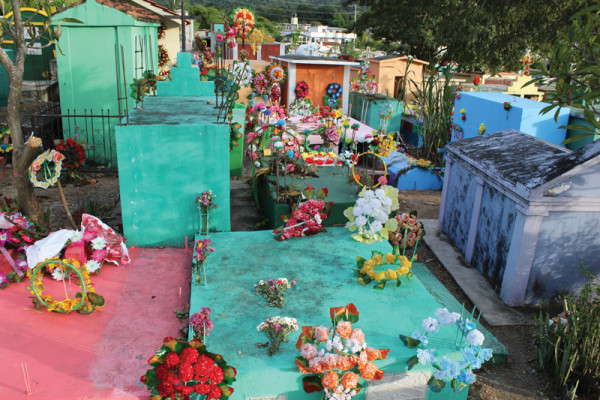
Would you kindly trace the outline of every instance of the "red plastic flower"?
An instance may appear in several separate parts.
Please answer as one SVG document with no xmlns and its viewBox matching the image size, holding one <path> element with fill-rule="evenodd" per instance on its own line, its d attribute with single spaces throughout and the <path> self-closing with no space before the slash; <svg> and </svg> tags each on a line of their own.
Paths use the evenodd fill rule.
<svg viewBox="0 0 600 400">
<path fill-rule="evenodd" d="M 478 74 L 474 79 L 473 82 L 476 86 L 480 84 L 481 82 L 481 78 Z"/>
<path fill-rule="evenodd" d="M 164 364 L 168 369 L 172 369 L 176 367 L 180 362 L 180 359 L 177 353 L 175 353 L 171 352 L 165 356 L 164 363 Z"/>
</svg>

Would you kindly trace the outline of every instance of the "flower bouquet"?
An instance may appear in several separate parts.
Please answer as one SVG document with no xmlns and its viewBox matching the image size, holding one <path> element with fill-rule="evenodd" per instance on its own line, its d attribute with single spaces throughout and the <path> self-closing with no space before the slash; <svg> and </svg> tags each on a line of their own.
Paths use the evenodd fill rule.
<svg viewBox="0 0 600 400">
<path fill-rule="evenodd" d="M 209 229 L 208 214 L 210 210 L 218 208 L 218 205 L 214 201 L 216 195 L 210 190 L 205 192 L 204 192 L 197 196 L 195 201 L 198 205 L 198 209 L 200 210 L 201 224 L 201 234 L 208 234 Z"/>
<path fill-rule="evenodd" d="M 272 279 L 265 282 L 264 280 L 260 280 L 258 284 L 254 285 L 256 294 L 262 295 L 270 307 L 278 307 L 283 308 L 285 304 L 285 296 L 284 292 L 292 287 L 297 282 L 294 279 L 290 284 L 286 278 L 280 278 L 278 279 Z"/>
<path fill-rule="evenodd" d="M 396 253 L 388 253 L 384 256 L 381 252 L 376 251 L 372 251 L 372 257 L 367 261 L 363 257 L 357 256 L 357 268 L 355 271 L 358 281 L 362 285 L 367 285 L 373 281 L 377 282 L 372 289 L 384 289 L 388 281 L 396 281 L 396 287 L 401 285 L 401 277 L 406 275 L 409 279 L 412 275 L 411 270 L 413 259 L 409 259 L 403 255 Z M 375 268 L 382 265 L 388 267 L 388 269 L 379 271 Z"/>
<path fill-rule="evenodd" d="M 61 140 L 59 144 L 56 146 L 56 150 L 64 155 L 63 165 L 68 168 L 68 172 L 69 178 L 77 181 L 81 180 L 81 176 L 79 174 L 79 168 L 82 166 L 86 156 L 85 150 L 82 142 L 75 141 L 73 138 L 69 138 L 65 141 Z"/>
<path fill-rule="evenodd" d="M 434 374 L 429 378 L 428 385 L 433 392 L 440 392 L 448 382 L 455 392 L 461 390 L 476 381 L 476 377 L 472 370 L 480 369 L 482 364 L 492 358 L 492 350 L 480 348 L 486 338 L 479 330 L 475 329 L 476 323 L 460 314 L 455 312 L 450 312 L 445 308 L 439 308 L 435 313 L 438 319 L 430 317 L 423 320 L 422 326 L 424 333 L 417 328 L 410 337 L 401 334 L 400 338 L 408 348 L 421 347 L 417 349 L 417 355 L 410 358 L 407 363 L 409 370 L 419 363 L 423 365 L 431 364 L 435 369 Z M 427 348 L 429 343 L 428 335 L 438 333 L 440 325 L 445 326 L 456 324 L 457 335 L 460 339 L 460 344 L 456 343 L 458 348 L 462 348 L 459 357 L 463 359 L 457 361 L 455 357 L 444 355 L 436 357 L 434 348 Z M 467 345 L 463 348 L 463 338 Z"/>
<path fill-rule="evenodd" d="M 304 162 L 310 165 L 316 165 L 320 166 L 327 165 L 334 165 L 338 157 L 336 153 L 330 152 L 322 152 L 312 151 L 310 152 L 305 152 L 301 153 L 301 157 L 303 158 Z"/>
<path fill-rule="evenodd" d="M 141 378 L 141 382 L 145 384 L 150 391 L 152 400 L 171 400 L 214 399 L 227 400 L 233 392 L 233 387 L 227 386 L 235 382 L 236 369 L 228 365 L 221 355 L 208 352 L 205 346 L 200 340 L 196 339 L 189 342 L 180 342 L 171 337 L 166 337 L 163 342 L 163 346 L 148 361 L 151 367 Z"/>
<path fill-rule="evenodd" d="M 359 194 L 356 205 L 345 210 L 344 215 L 350 220 L 346 223 L 346 227 L 351 231 L 359 230 L 351 236 L 356 240 L 366 244 L 384 239 L 388 239 L 390 231 L 395 231 L 398 226 L 398 221 L 394 218 L 389 218 L 389 214 L 393 211 L 398 209 L 399 205 L 398 200 L 398 189 L 392 187 L 384 184 L 381 188 L 374 190 L 363 188 Z"/>
<path fill-rule="evenodd" d="M 281 218 L 286 223 L 286 227 L 280 227 L 272 232 L 279 235 L 276 240 L 281 241 L 293 237 L 307 236 L 316 234 L 325 230 L 322 224 L 329 214 L 332 203 L 326 203 L 322 200 L 326 198 L 328 192 L 326 188 L 319 189 L 315 197 L 315 189 L 310 184 L 301 194 L 303 200 L 292 206 L 292 214 Z"/>
<path fill-rule="evenodd" d="M 373 362 L 378 359 L 385 359 L 389 350 L 381 350 L 368 347 L 361 329 L 353 328 L 353 324 L 358 322 L 359 314 L 354 304 L 351 303 L 344 307 L 333 307 L 329 309 L 333 327 L 317 326 L 304 326 L 295 348 L 301 351 L 301 356 L 296 358 L 296 363 L 301 373 L 310 375 L 303 378 L 304 390 L 308 393 L 324 391 L 323 399 L 347 400 L 351 399 L 361 390 L 362 386 L 359 382 L 360 378 L 367 379 L 382 379 L 384 374 Z"/>
<path fill-rule="evenodd" d="M 189 319 L 189 323 L 194 333 L 194 337 L 200 339 L 204 343 L 206 343 L 206 337 L 208 337 L 214 326 L 210 318 L 211 310 L 207 307 L 202 307 L 200 312 L 192 314 Z"/>
<path fill-rule="evenodd" d="M 271 356 L 280 351 L 279 346 L 281 342 L 288 342 L 287 338 L 291 332 L 298 331 L 298 324 L 295 318 L 275 316 L 264 321 L 257 327 L 257 331 L 264 331 L 269 338 L 270 342 L 264 343 L 258 343 L 257 346 L 263 348 L 268 347 L 268 355 Z"/>
<path fill-rule="evenodd" d="M 212 243 L 210 239 L 205 239 L 203 240 L 197 240 L 195 244 L 194 251 L 194 263 L 192 268 L 196 278 L 196 284 L 199 284 L 202 278 L 203 274 L 206 286 L 206 274 L 204 266 L 204 263 L 209 254 L 210 253 L 216 250 L 208 245 Z"/>
<path fill-rule="evenodd" d="M 400 246 L 403 250 L 401 255 L 404 255 L 405 249 L 414 247 L 413 258 L 414 258 L 419 241 L 425 236 L 425 230 L 421 222 L 417 221 L 417 212 L 414 211 L 409 214 L 407 213 L 397 214 L 395 218 L 398 223 L 396 230 L 388 233 L 388 241 L 393 247 L 393 254 L 400 254 Z"/>
</svg>

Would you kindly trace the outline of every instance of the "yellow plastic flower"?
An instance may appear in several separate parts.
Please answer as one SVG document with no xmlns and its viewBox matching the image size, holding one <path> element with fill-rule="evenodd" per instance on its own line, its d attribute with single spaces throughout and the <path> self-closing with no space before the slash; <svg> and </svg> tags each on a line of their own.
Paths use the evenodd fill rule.
<svg viewBox="0 0 600 400">
<path fill-rule="evenodd" d="M 374 264 L 379 265 L 383 264 L 383 257 L 382 255 L 376 254 L 376 255 L 372 257 L 372 260 L 376 263 Z"/>
<path fill-rule="evenodd" d="M 466 112 L 466 111 L 463 107 L 461 110 L 460 108 L 460 113 L 463 114 L 467 113 Z"/>
<path fill-rule="evenodd" d="M 371 270 L 368 271 L 367 274 L 370 278 L 375 279 L 376 275 L 377 277 L 377 272 L 371 269 Z"/>
<path fill-rule="evenodd" d="M 339 109 L 338 108 L 335 112 L 336 118 L 341 118 L 342 114 L 341 110 Z"/>
<path fill-rule="evenodd" d="M 395 270 L 390 269 L 385 272 L 385 276 L 387 280 L 396 280 L 397 278 L 397 274 Z"/>
<path fill-rule="evenodd" d="M 395 262 L 396 258 L 393 254 L 389 253 L 388 252 L 385 256 L 385 263 L 388 264 L 393 264 Z"/>
<path fill-rule="evenodd" d="M 362 275 L 363 274 L 366 274 L 373 269 L 373 266 L 369 265 L 370 266 L 364 265 L 363 266 L 360 271 Z"/>
<path fill-rule="evenodd" d="M 373 278 L 377 281 L 380 281 L 384 279 L 386 275 L 385 272 L 381 271 L 382 272 L 377 273 L 375 278 Z"/>
<path fill-rule="evenodd" d="M 410 270 L 408 267 L 401 267 L 396 270 L 396 271 L 399 276 L 403 276 L 408 274 Z"/>
</svg>

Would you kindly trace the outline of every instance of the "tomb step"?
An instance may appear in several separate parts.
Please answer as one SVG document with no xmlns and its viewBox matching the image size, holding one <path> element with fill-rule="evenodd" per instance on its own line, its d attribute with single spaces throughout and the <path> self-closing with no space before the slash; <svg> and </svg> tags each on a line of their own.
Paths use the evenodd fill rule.
<svg viewBox="0 0 600 400">
<path fill-rule="evenodd" d="M 259 213 L 250 190 L 248 183 L 244 181 L 232 180 L 230 183 L 231 228 L 232 231 L 253 231 L 261 229 L 259 225 L 264 219 Z"/>
</svg>

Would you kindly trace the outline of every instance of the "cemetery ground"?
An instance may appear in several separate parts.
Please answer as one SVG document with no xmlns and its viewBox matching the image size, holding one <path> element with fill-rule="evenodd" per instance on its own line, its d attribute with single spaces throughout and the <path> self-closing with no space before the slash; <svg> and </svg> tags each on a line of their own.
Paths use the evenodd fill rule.
<svg viewBox="0 0 600 400">
<path fill-rule="evenodd" d="M 535 333 L 533 324 L 525 325 L 494 327 L 483 324 L 507 349 L 509 354 L 508 361 L 498 366 L 484 366 L 477 375 L 477 381 L 469 390 L 469 399 L 497 400 L 562 399 L 561 395 L 554 390 L 552 377 L 544 371 L 539 371 L 537 365 L 537 349 L 535 345 Z M 118 176 L 113 172 L 83 173 L 89 183 L 84 185 L 66 184 L 63 188 L 68 205 L 75 219 L 83 212 L 91 213 L 118 230 L 122 229 L 120 208 Z M 437 191 L 401 191 L 399 197 L 401 211 L 417 210 L 420 219 L 437 219 L 441 192 Z M 474 306 L 427 245 L 421 245 L 418 249 L 418 261 L 426 265 L 436 278 L 462 303 L 470 310 Z M 34 189 L 44 208 L 50 210 L 50 229 L 70 228 L 66 214 L 61 202 L 57 187 L 46 190 Z M 7 171 L 8 176 L 0 181 L 0 194 L 9 197 L 16 197 L 16 188 L 10 167 Z M 532 320 L 539 310 L 533 307 L 518 309 Z M 236 209 L 232 199 L 232 227 L 236 227 L 236 218 L 247 218 L 247 214 L 236 215 Z M 189 272 L 184 282 L 180 282 L 181 286 L 189 285 Z M 171 313 L 160 317 L 176 319 L 175 315 Z M 165 336 L 169 335 L 176 336 L 179 332 L 164 332 Z M 262 224 L 257 224 L 253 229 L 260 230 Z M 251 198 L 248 192 L 247 205 L 251 203 Z M 242 226 L 251 227 L 252 223 Z"/>
</svg>

